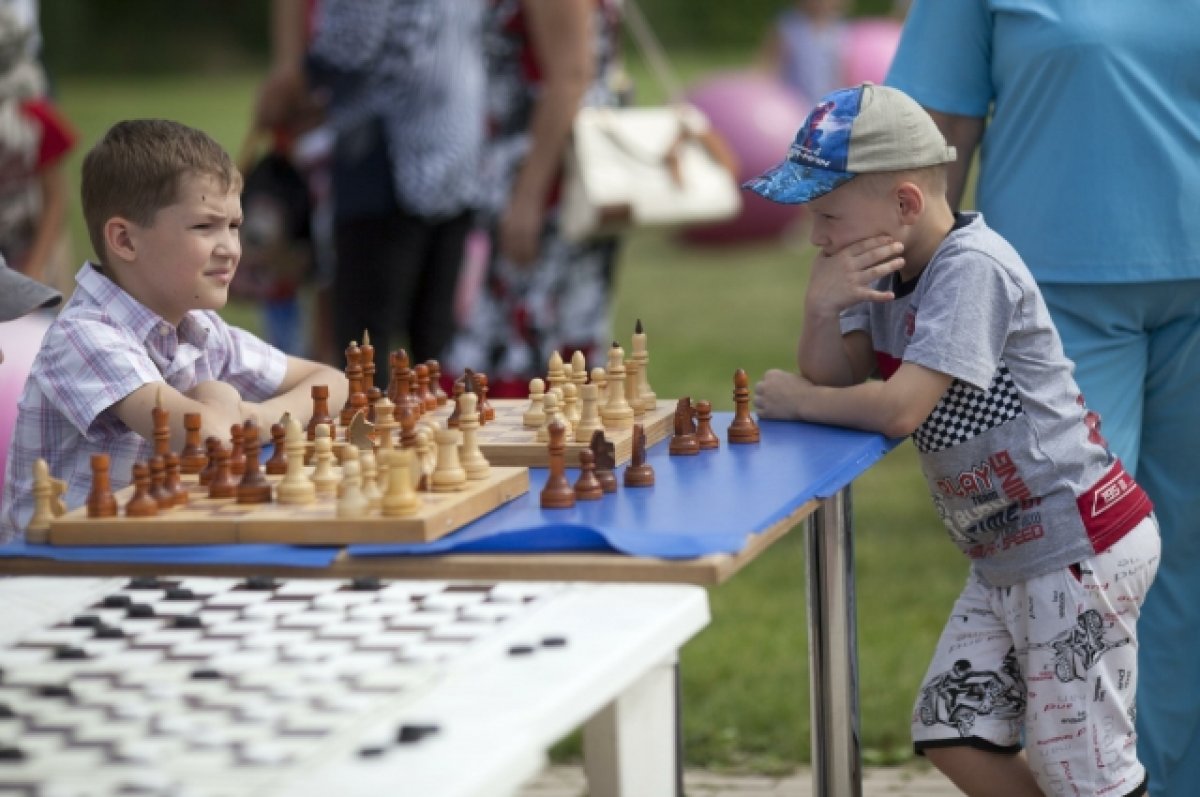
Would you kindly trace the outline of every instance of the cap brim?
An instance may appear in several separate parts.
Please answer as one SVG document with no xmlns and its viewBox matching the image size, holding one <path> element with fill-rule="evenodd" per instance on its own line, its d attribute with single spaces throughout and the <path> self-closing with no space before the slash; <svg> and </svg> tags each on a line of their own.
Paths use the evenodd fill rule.
<svg viewBox="0 0 1200 797">
<path fill-rule="evenodd" d="M 748 189 L 773 202 L 784 204 L 803 204 L 826 194 L 854 177 L 854 173 L 824 170 L 813 167 L 799 165 L 789 160 L 785 161 L 759 176 L 744 183 L 743 188 Z"/>
<path fill-rule="evenodd" d="M 36 309 L 52 307 L 61 302 L 62 296 L 60 292 L 5 266 L 0 266 L 0 322 L 14 320 Z"/>
</svg>

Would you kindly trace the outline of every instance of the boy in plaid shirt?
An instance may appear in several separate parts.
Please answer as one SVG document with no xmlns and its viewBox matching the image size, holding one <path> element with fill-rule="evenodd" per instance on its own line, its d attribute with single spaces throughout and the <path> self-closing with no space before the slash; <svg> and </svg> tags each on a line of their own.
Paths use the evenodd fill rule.
<svg viewBox="0 0 1200 797">
<path fill-rule="evenodd" d="M 254 418 L 262 431 L 286 412 L 304 419 L 311 413 L 311 386 L 328 385 L 331 406 L 341 406 L 348 390 L 344 375 L 328 366 L 286 355 L 243 330 L 226 325 L 215 312 L 225 306 L 241 253 L 241 177 L 227 153 L 205 133 L 167 120 L 132 120 L 115 124 L 88 154 L 82 167 L 82 207 L 97 261 L 85 263 L 76 278 L 77 290 L 47 333 L 22 395 L 8 463 L 0 525 L 0 540 L 21 539 L 32 512 L 32 468 L 37 457 L 47 460 L 52 474 L 66 482 L 65 502 L 72 508 L 84 504 L 91 482 L 90 455 L 108 453 L 114 490 L 129 483 L 132 464 L 150 458 L 153 424 L 151 411 L 159 395 L 171 418 L 171 447 L 179 449 L 184 441 L 183 414 L 193 412 L 202 416 L 201 436 L 228 437 L 231 426 Z"/>
</svg>

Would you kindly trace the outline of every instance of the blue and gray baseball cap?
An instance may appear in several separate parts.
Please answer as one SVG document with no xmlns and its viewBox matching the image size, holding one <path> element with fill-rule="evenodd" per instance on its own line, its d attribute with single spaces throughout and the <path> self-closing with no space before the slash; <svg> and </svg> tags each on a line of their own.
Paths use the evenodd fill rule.
<svg viewBox="0 0 1200 797">
<path fill-rule="evenodd" d="M 60 292 L 8 267 L 4 259 L 0 255 L 0 322 L 11 321 L 37 309 L 53 307 L 62 301 L 62 296 Z"/>
<path fill-rule="evenodd" d="M 746 182 L 743 186 L 774 202 L 785 204 L 803 204 L 824 195 L 861 173 L 897 171 L 953 162 L 956 158 L 955 148 L 948 145 L 930 115 L 908 95 L 895 88 L 865 83 L 855 87 L 837 90 L 825 96 L 809 115 L 797 133 L 784 161 L 763 174 Z"/>
</svg>

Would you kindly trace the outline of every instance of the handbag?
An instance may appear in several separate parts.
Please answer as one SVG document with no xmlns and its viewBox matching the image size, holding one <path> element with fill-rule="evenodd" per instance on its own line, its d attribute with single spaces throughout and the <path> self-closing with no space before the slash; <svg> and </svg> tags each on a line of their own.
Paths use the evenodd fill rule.
<svg viewBox="0 0 1200 797">
<path fill-rule="evenodd" d="M 559 208 L 559 229 L 566 240 L 576 242 L 617 233 L 633 227 L 664 227 L 716 222 L 734 217 L 740 212 L 742 204 L 735 157 L 701 110 L 683 101 L 662 106 L 612 107 L 584 107 L 576 113 L 565 159 L 562 197 Z M 624 15 L 645 56 L 670 96 L 680 96 L 662 51 L 635 3 L 627 1 Z"/>
</svg>

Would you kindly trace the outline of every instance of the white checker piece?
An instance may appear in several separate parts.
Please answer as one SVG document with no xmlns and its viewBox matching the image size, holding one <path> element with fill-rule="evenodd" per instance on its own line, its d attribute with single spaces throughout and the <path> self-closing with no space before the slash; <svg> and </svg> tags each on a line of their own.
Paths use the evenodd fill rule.
<svg viewBox="0 0 1200 797">
<path fill-rule="evenodd" d="M 21 621 L 0 626 L 0 793 L 48 797 L 104 797 L 121 794 L 208 797 L 379 793 L 371 780 L 386 775 L 387 791 L 410 793 L 403 784 L 419 786 L 421 795 L 507 794 L 544 764 L 545 748 L 569 728 L 552 727 L 553 737 L 537 738 L 538 750 L 528 751 L 530 734 L 500 727 L 496 716 L 468 722 L 459 706 L 483 702 L 526 723 L 533 714 L 510 705 L 514 697 L 499 678 L 511 668 L 527 692 L 568 688 L 572 669 L 603 657 L 567 645 L 595 624 L 552 607 L 582 600 L 595 615 L 601 590 L 696 590 L 673 601 L 689 605 L 686 631 L 666 648 L 668 657 L 707 621 L 707 603 L 697 588 L 578 585 L 535 582 L 495 584 L 413 581 L 137 577 L 133 579 L 19 578 L 0 580 L 0 605 L 20 607 Z M 445 775 L 446 757 L 468 742 L 480 773 Z M 450 790 L 455 778 L 466 783 L 491 771 L 489 787 Z M 443 692 L 451 714 L 430 716 L 426 707 Z M 360 791 L 350 773 L 369 774 Z M 656 633 L 629 646 L 645 648 Z"/>
</svg>

